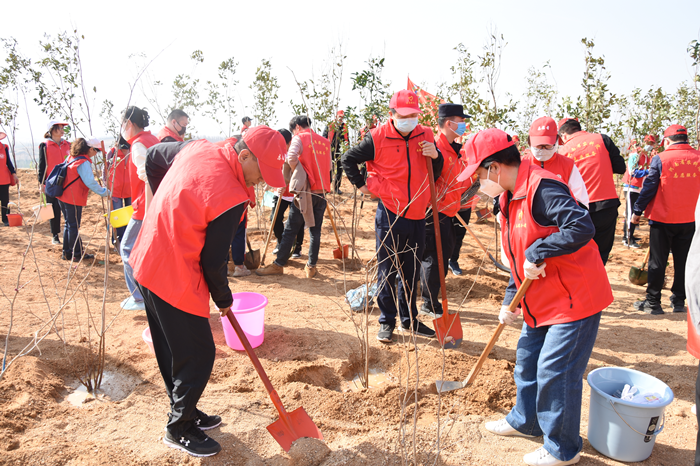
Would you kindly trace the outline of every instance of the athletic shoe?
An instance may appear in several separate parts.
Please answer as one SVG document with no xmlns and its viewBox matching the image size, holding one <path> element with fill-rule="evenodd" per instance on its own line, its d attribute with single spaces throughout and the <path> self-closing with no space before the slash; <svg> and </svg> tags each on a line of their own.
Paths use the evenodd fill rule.
<svg viewBox="0 0 700 466">
<path fill-rule="evenodd" d="M 316 275 L 317 271 L 317 269 L 315 266 L 311 267 L 307 264 L 305 267 L 305 270 L 306 278 L 312 278 Z"/>
<path fill-rule="evenodd" d="M 414 327 L 412 332 L 417 336 L 425 337 L 430 338 L 435 338 L 436 332 L 417 320 L 413 320 L 413 327 Z M 402 332 L 409 332 L 411 331 L 408 326 L 404 327 L 402 323 L 401 328 Z"/>
<path fill-rule="evenodd" d="M 636 310 L 649 314 L 654 315 L 661 315 L 665 314 L 660 305 L 658 304 L 654 304 L 650 303 L 647 299 L 643 299 L 645 300 L 635 302 L 633 306 Z"/>
<path fill-rule="evenodd" d="M 244 265 L 236 265 L 234 271 L 232 275 L 234 277 L 240 277 L 247 276 L 251 275 L 252 272 Z"/>
<path fill-rule="evenodd" d="M 387 324 L 380 324 L 380 329 L 377 334 L 377 340 L 384 343 L 391 343 L 392 341 L 394 326 Z"/>
<path fill-rule="evenodd" d="M 438 314 L 434 312 L 430 308 L 427 304 L 422 304 L 419 310 L 419 314 L 423 315 L 430 318 L 430 319 L 434 319 L 438 318 L 442 316 L 442 313 Z M 440 305 L 437 307 L 441 309 Z"/>
<path fill-rule="evenodd" d="M 92 254 L 84 254 L 81 256 L 74 256 L 72 260 L 75 262 L 79 262 L 81 259 L 82 257 L 83 262 L 85 262 L 90 261 L 95 259 L 95 256 Z"/>
<path fill-rule="evenodd" d="M 213 456 L 222 450 L 220 444 L 208 436 L 198 428 L 193 426 L 179 435 L 173 436 L 169 431 L 164 435 L 163 440 L 164 444 L 171 448 L 177 449 L 186 452 L 192 456 L 199 457 L 204 457 Z"/>
<path fill-rule="evenodd" d="M 682 303 L 671 303 L 673 307 L 673 313 L 687 313 L 687 309 L 684 302 L 680 302 Z"/>
<path fill-rule="evenodd" d="M 634 240 L 632 240 L 629 244 L 629 248 L 635 249 L 639 249 L 640 247 L 640 245 Z"/>
<path fill-rule="evenodd" d="M 277 246 L 273 249 L 272 253 L 274 254 L 277 254 L 279 251 L 279 246 Z"/>
<path fill-rule="evenodd" d="M 7 222 L 2 222 L 2 225 L 5 227 L 9 227 L 9 221 Z"/>
<path fill-rule="evenodd" d="M 61 243 L 59 239 L 58 234 L 57 234 L 53 236 L 52 240 L 52 244 L 55 245 L 60 245 Z"/>
<path fill-rule="evenodd" d="M 61 256 L 61 259 L 64 260 L 72 260 L 72 255 L 67 255 L 64 251 Z"/>
<path fill-rule="evenodd" d="M 125 310 L 134 311 L 145 310 L 145 303 L 142 301 L 137 301 L 131 296 L 121 302 L 121 307 Z"/>
<path fill-rule="evenodd" d="M 455 275 L 458 276 L 462 275 L 462 271 L 457 261 L 448 260 L 448 267 L 451 272 Z"/>
<path fill-rule="evenodd" d="M 197 409 L 196 411 L 196 415 L 193 422 L 196 427 L 203 431 L 209 430 L 218 427 L 222 423 L 222 419 L 219 415 L 210 416 L 201 411 Z"/>
<path fill-rule="evenodd" d="M 293 259 L 297 259 L 301 257 L 301 256 L 300 252 L 294 252 L 291 254 L 291 258 Z"/>
<path fill-rule="evenodd" d="M 485 429 L 490 432 L 498 435 L 505 436 L 513 436 L 529 438 L 533 438 L 536 436 L 524 434 L 520 432 L 515 429 L 509 424 L 505 418 L 495 421 L 485 422 Z"/>
<path fill-rule="evenodd" d="M 568 461 L 563 461 L 556 458 L 543 447 L 542 447 L 531 453 L 524 455 L 523 460 L 526 464 L 533 466 L 563 466 L 575 464 L 580 461 L 580 453 L 577 453 L 575 457 Z"/>
<path fill-rule="evenodd" d="M 258 269 L 254 272 L 259 276 L 276 275 L 280 275 L 284 273 L 284 267 L 280 266 L 273 262 L 267 266 Z"/>
</svg>

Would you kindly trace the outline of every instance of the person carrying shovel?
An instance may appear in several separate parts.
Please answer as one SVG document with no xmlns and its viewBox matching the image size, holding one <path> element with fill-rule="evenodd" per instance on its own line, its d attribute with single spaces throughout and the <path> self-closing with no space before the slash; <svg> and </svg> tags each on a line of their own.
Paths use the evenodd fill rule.
<svg viewBox="0 0 700 466">
<path fill-rule="evenodd" d="M 481 191 L 493 198 L 500 195 L 500 208 L 504 218 L 502 240 L 511 265 L 511 278 L 499 317 L 501 323 L 514 323 L 522 310 L 524 321 L 517 348 L 514 375 L 517 391 L 516 405 L 504 419 L 485 423 L 485 428 L 492 433 L 505 436 L 535 437 L 544 436 L 544 446 L 523 457 L 525 464 L 541 466 L 569 465 L 579 462 L 582 443 L 580 435 L 580 421 L 582 397 L 582 378 L 594 345 L 602 311 L 613 301 L 612 291 L 597 246 L 593 240 L 595 229 L 588 211 L 579 205 L 569 189 L 556 175 L 535 165 L 521 162 L 520 154 L 509 135 L 500 129 L 488 129 L 479 132 L 465 144 L 466 168 L 458 178 L 464 180 L 476 173 L 480 179 Z M 534 280 L 525 294 L 520 307 L 511 313 L 507 309 L 519 286 Z"/>
<path fill-rule="evenodd" d="M 202 432 L 217 426 L 222 422 L 220 416 L 209 416 L 197 409 L 197 404 L 208 382 L 215 358 L 215 346 L 210 326 L 210 295 L 222 317 L 231 309 L 232 295 L 228 284 L 226 262 L 231 241 L 249 202 L 248 188 L 263 181 L 273 187 L 285 186 L 282 170 L 286 149 L 283 136 L 266 126 L 258 126 L 248 130 L 241 141 L 220 147 L 205 140 L 190 142 L 181 149 L 153 198 L 130 257 L 138 287 L 143 295 L 156 358 L 165 384 L 170 403 L 169 419 L 163 441 L 167 446 L 184 451 L 194 456 L 212 456 L 221 450 L 220 444 Z"/>
</svg>

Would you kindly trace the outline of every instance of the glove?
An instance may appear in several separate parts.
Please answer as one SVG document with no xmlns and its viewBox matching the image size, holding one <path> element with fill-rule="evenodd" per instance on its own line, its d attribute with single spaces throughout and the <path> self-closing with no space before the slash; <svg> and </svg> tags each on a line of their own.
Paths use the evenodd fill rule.
<svg viewBox="0 0 700 466">
<path fill-rule="evenodd" d="M 524 273 L 525 277 L 531 280 L 535 280 L 539 278 L 539 276 L 546 277 L 546 272 L 545 274 L 544 268 L 546 267 L 546 263 L 543 263 L 539 266 L 530 262 L 530 261 L 526 259 L 523 265 Z"/>
<path fill-rule="evenodd" d="M 509 305 L 502 305 L 499 315 L 499 322 L 503 324 L 508 325 L 514 323 L 517 319 L 521 312 L 521 307 L 517 307 L 514 312 L 509 312 Z"/>
</svg>

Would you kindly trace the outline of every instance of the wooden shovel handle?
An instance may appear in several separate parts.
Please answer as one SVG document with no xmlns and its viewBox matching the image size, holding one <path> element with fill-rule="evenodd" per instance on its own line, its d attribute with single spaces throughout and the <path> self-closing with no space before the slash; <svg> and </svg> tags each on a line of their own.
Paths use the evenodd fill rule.
<svg viewBox="0 0 700 466">
<path fill-rule="evenodd" d="M 458 220 L 477 243 L 482 250 L 487 254 L 489 254 L 488 250 L 486 248 L 473 232 L 469 226 L 460 215 L 456 215 L 455 218 L 459 219 Z"/>
<path fill-rule="evenodd" d="M 342 246 L 336 226 L 330 206 L 331 205 L 327 202 L 326 208 L 329 216 L 334 233 L 338 244 L 338 247 L 342 249 Z"/>
<path fill-rule="evenodd" d="M 645 270 L 644 269 L 649 259 L 650 255 L 650 247 L 648 248 L 642 263 L 641 270 Z"/>
<path fill-rule="evenodd" d="M 280 205 L 282 201 L 282 193 L 280 193 L 278 197 L 272 222 L 265 243 L 261 259 L 261 265 L 263 265 L 265 257 L 271 237 L 273 233 L 275 223 L 280 209 Z"/>
<path fill-rule="evenodd" d="M 442 271 L 444 270 L 444 260 L 442 252 L 439 215 L 437 205 L 437 197 L 434 178 L 434 173 L 432 163 L 432 159 L 425 157 L 427 166 L 430 190 L 433 217 L 434 231 L 436 247 L 442 301 L 443 315 L 448 315 L 448 304 L 445 281 L 445 277 Z"/>
</svg>

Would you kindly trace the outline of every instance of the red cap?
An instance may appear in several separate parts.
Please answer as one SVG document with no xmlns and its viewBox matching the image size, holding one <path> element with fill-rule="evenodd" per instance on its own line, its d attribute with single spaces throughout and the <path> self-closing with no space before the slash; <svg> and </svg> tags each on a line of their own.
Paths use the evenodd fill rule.
<svg viewBox="0 0 700 466">
<path fill-rule="evenodd" d="M 2 132 L 0 132 L 0 140 L 5 139 L 7 137 L 6 133 Z"/>
<path fill-rule="evenodd" d="M 403 116 L 415 113 L 421 113 L 418 97 L 413 91 L 407 90 L 400 90 L 393 95 L 390 101 L 389 107 L 398 113 Z"/>
<path fill-rule="evenodd" d="M 558 139 L 557 126 L 553 118 L 545 116 L 546 117 L 541 117 L 535 120 L 532 124 L 529 131 L 530 142 L 530 146 L 534 147 L 545 144 L 550 145 L 555 145 Z"/>
<path fill-rule="evenodd" d="M 687 130 L 684 126 L 680 125 L 671 125 L 664 131 L 663 136 L 665 138 L 676 135 L 680 134 L 687 135 Z"/>
<path fill-rule="evenodd" d="M 338 110 L 337 112 L 337 116 L 344 116 L 344 110 Z"/>
<path fill-rule="evenodd" d="M 656 139 L 655 135 L 646 135 L 644 139 L 644 143 L 654 144 L 657 142 Z"/>
<path fill-rule="evenodd" d="M 517 143 L 520 142 L 519 136 L 517 134 L 512 136 L 512 140 Z"/>
<path fill-rule="evenodd" d="M 500 129 L 494 128 L 490 128 L 485 130 L 480 131 L 468 140 L 464 147 L 465 159 L 466 167 L 457 178 L 458 181 L 463 181 L 471 177 L 483 161 L 490 156 L 511 146 L 515 146 L 514 141 L 508 139 L 508 134 Z"/>
<path fill-rule="evenodd" d="M 276 188 L 286 187 L 286 184 L 282 172 L 282 168 L 285 160 L 286 146 L 285 140 L 281 133 L 264 125 L 252 127 L 243 135 L 243 140 L 256 158 L 257 158 L 259 167 L 264 180 L 269 186 Z"/>
</svg>

